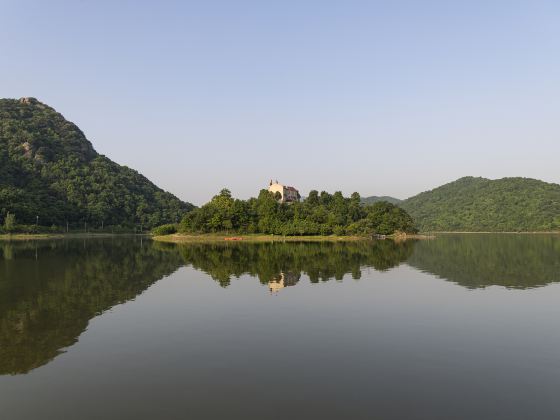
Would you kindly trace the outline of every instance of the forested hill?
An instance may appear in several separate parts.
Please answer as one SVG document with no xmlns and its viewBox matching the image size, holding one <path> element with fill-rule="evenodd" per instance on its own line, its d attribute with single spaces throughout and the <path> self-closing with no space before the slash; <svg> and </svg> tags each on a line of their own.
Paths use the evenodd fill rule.
<svg viewBox="0 0 560 420">
<path fill-rule="evenodd" d="M 147 227 L 180 220 L 184 212 L 193 206 L 162 190 L 136 171 L 120 165 L 97 153 L 80 129 L 50 107 L 32 98 L 0 99 L 0 225 L 8 212 L 15 215 L 18 224 L 35 224 L 38 216 L 39 225 L 50 226 L 65 226 L 67 221 L 72 226 L 83 226 L 85 222 L 90 226 L 123 226 L 130 227 L 142 224 Z"/>
<path fill-rule="evenodd" d="M 560 230 L 560 185 L 527 178 L 506 178 L 495 180 L 471 177 L 465 177 L 458 180 L 419 194 L 398 204 L 414 218 L 421 231 L 540 231 Z"/>
<path fill-rule="evenodd" d="M 367 205 L 368 204 L 372 204 L 374 203 L 383 201 L 388 202 L 395 205 L 398 205 L 403 201 L 399 199 L 394 197 L 388 196 L 370 196 L 368 197 L 362 197 L 361 200 L 362 203 Z"/>
</svg>

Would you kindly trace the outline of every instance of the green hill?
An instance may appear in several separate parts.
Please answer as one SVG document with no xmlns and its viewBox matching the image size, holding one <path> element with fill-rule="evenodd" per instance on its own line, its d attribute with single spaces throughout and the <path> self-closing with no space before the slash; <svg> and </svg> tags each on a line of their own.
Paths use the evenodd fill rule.
<svg viewBox="0 0 560 420">
<path fill-rule="evenodd" d="M 165 223 L 178 221 L 184 212 L 193 206 L 162 190 L 136 171 L 120 165 L 97 153 L 80 129 L 50 107 L 32 98 L 0 99 L 0 224 L 8 212 L 15 214 L 17 223 L 34 224 L 38 215 L 39 225 L 50 226 L 65 226 L 67 221 L 72 226 L 83 226 L 85 221 L 91 226 L 124 226 L 129 227 L 140 224 L 149 227 Z"/>
<path fill-rule="evenodd" d="M 466 177 L 412 197 L 399 204 L 413 217 L 421 231 L 541 231 L 560 230 L 560 185 L 527 178 L 506 178 L 495 180 L 471 177 Z"/>
<path fill-rule="evenodd" d="M 382 201 L 388 202 L 392 204 L 398 205 L 403 201 L 399 199 L 394 197 L 388 196 L 370 196 L 368 197 L 363 197 L 361 200 L 362 203 L 367 205 Z"/>
</svg>

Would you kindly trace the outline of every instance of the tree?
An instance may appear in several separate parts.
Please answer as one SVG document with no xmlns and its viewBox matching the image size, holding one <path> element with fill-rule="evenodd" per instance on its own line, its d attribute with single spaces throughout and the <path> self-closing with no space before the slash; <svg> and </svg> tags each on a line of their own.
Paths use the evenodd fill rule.
<svg viewBox="0 0 560 420">
<path fill-rule="evenodd" d="M 16 221 L 15 214 L 11 213 L 8 212 L 5 218 L 4 223 L 4 229 L 5 231 L 10 233 L 14 231 L 16 226 Z"/>
<path fill-rule="evenodd" d="M 319 194 L 317 190 L 311 190 L 305 202 L 313 206 L 319 204 Z"/>
<path fill-rule="evenodd" d="M 241 233 L 256 233 L 290 235 L 329 235 L 360 234 L 367 235 L 375 233 L 391 234 L 396 231 L 415 232 L 414 222 L 405 211 L 387 202 L 380 202 L 370 206 L 361 206 L 359 194 L 354 193 L 351 198 L 345 198 L 340 191 L 331 195 L 326 192 L 319 194 L 315 191 L 311 191 L 308 198 L 304 202 L 280 203 L 275 195 L 267 190 L 261 190 L 258 197 L 246 201 L 232 198 L 229 190 L 225 189 L 213 197 L 210 202 L 186 214 L 180 226 L 181 232 L 220 232 L 233 231 Z"/>
</svg>

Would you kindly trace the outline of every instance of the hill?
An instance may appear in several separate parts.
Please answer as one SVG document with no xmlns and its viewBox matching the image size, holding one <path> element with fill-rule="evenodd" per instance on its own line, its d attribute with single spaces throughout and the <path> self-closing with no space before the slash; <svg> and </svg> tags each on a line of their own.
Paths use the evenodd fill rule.
<svg viewBox="0 0 560 420">
<path fill-rule="evenodd" d="M 429 191 L 421 193 L 398 204 L 413 217 L 421 231 L 541 231 L 560 230 L 560 185 L 527 178 L 506 178 L 495 180 L 471 177 L 465 177 Z"/>
<path fill-rule="evenodd" d="M 361 200 L 362 203 L 368 205 L 366 204 L 371 204 L 382 201 L 388 202 L 392 204 L 397 205 L 403 201 L 399 199 L 389 196 L 371 196 L 367 197 L 363 197 Z"/>
<path fill-rule="evenodd" d="M 91 226 L 117 226 L 130 227 L 141 224 L 147 227 L 178 221 L 185 211 L 194 207 L 159 188 L 135 170 L 117 164 L 106 157 L 97 153 L 80 129 L 50 107 L 32 98 L 0 99 L 0 224 L 8 212 L 15 214 L 18 223 L 35 224 L 38 216 L 39 225 L 50 226 L 65 226 L 67 221 L 72 226 L 83 226 L 86 221 Z"/>
</svg>

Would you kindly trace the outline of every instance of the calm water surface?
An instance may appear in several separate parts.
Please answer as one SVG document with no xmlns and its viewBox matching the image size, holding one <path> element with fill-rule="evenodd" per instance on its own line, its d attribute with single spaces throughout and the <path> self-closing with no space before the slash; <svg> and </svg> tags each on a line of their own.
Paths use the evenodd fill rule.
<svg viewBox="0 0 560 420">
<path fill-rule="evenodd" d="M 168 245 L 132 238 L 45 241 L 12 243 L 0 242 L 0 419 L 209 419 L 558 419 L 560 414 L 560 235 L 445 235 L 429 241 L 394 243 L 390 241 L 359 243 Z"/>
</svg>

